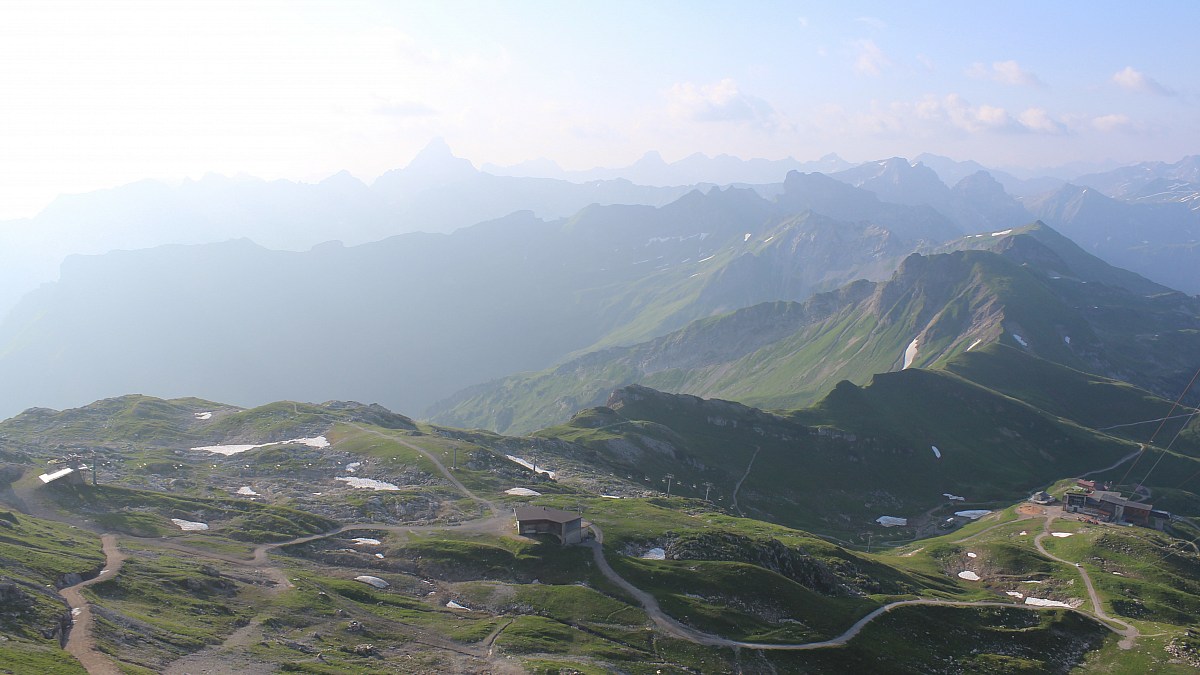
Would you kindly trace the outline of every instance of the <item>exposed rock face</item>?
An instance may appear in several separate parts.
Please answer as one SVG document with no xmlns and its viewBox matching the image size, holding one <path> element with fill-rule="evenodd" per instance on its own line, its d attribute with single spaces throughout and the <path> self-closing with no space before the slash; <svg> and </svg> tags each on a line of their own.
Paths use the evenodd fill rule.
<svg viewBox="0 0 1200 675">
<path fill-rule="evenodd" d="M 9 581 L 0 581 L 0 613 L 5 613 L 24 610 L 34 604 L 34 598 L 19 587 L 16 583 Z"/>
</svg>

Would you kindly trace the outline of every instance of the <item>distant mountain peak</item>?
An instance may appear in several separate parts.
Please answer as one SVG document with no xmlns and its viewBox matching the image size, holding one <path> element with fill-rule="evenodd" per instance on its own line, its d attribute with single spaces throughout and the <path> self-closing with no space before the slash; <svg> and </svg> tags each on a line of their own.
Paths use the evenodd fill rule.
<svg viewBox="0 0 1200 675">
<path fill-rule="evenodd" d="M 406 167 L 406 170 L 435 171 L 441 172 L 454 171 L 469 171 L 473 173 L 475 169 L 474 165 L 468 160 L 455 156 L 443 137 L 435 137 L 422 149 Z"/>
</svg>

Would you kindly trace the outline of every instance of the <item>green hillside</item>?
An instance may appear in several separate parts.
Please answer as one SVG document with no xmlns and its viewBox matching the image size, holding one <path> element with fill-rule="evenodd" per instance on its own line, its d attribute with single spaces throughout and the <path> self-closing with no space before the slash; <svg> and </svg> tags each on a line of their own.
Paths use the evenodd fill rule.
<svg viewBox="0 0 1200 675">
<path fill-rule="evenodd" d="M 1065 367 L 1131 382 L 1162 396 L 1173 396 L 1186 384 L 1200 355 L 1200 302 L 1098 261 L 1040 223 L 991 236 L 974 235 L 929 256 L 909 256 L 887 282 L 857 282 L 799 304 L 782 302 L 762 304 L 702 320 L 650 342 L 586 354 L 543 372 L 513 376 L 465 391 L 435 407 L 433 418 L 440 423 L 522 433 L 563 421 L 576 409 L 602 404 L 611 389 L 635 383 L 666 391 L 735 400 L 762 408 L 792 408 L 814 403 L 842 379 L 865 385 L 874 374 L 910 367 L 939 367 L 955 356 L 997 343 Z"/>
</svg>

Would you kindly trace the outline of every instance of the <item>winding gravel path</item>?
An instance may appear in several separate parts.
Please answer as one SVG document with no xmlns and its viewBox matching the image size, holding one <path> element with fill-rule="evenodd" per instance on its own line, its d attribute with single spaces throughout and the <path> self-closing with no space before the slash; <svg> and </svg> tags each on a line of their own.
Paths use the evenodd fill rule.
<svg viewBox="0 0 1200 675">
<path fill-rule="evenodd" d="M 1111 616 L 1104 611 L 1101 600 L 1096 591 L 1087 570 L 1079 563 L 1073 563 L 1058 557 L 1047 551 L 1043 544 L 1043 540 L 1050 535 L 1050 526 L 1056 516 L 1046 515 L 1043 531 L 1034 538 L 1034 543 L 1039 552 L 1051 559 L 1067 565 L 1073 566 L 1081 576 L 1093 607 L 1093 614 L 1112 629 L 1112 624 L 1120 625 L 1122 630 L 1113 630 L 1123 636 L 1119 644 L 1120 649 L 1128 650 L 1133 647 L 1136 639 L 1139 635 L 1139 630 L 1131 624 Z"/>
<path fill-rule="evenodd" d="M 125 557 L 118 547 L 115 535 L 106 533 L 101 536 L 102 546 L 106 561 L 100 573 L 94 578 L 60 589 L 60 593 L 70 606 L 74 620 L 68 634 L 65 650 L 80 661 L 90 675 L 123 675 L 114 662 L 96 648 L 93 634 L 94 622 L 91 611 L 90 604 L 83 596 L 82 589 L 92 585 L 115 577 L 121 570 Z"/>
<path fill-rule="evenodd" d="M 663 612 L 656 599 L 649 593 L 638 588 L 615 572 L 604 557 L 602 544 L 604 535 L 598 526 L 590 524 L 595 537 L 586 544 L 592 550 L 595 563 L 603 575 L 634 597 L 641 605 L 653 622 L 664 632 L 675 637 L 700 645 L 761 650 L 800 651 L 843 646 L 859 634 L 868 623 L 897 608 L 916 605 L 956 607 L 1002 607 L 1024 609 L 1033 611 L 1059 609 L 1055 608 L 1030 606 L 1001 601 L 955 601 L 931 599 L 918 599 L 897 601 L 881 606 L 861 618 L 840 635 L 827 640 L 799 643 L 761 643 L 733 640 L 701 631 L 685 625 Z M 1093 619 L 1091 614 L 1073 609 L 1070 610 Z M 1128 626 L 1101 613 L 1103 618 Z M 1103 625 L 1132 640 L 1127 634 Z"/>
</svg>

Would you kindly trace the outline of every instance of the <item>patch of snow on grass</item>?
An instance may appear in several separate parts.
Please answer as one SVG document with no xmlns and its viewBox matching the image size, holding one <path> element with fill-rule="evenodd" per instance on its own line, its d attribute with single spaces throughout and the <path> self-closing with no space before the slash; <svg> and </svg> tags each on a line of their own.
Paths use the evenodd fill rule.
<svg viewBox="0 0 1200 675">
<path fill-rule="evenodd" d="M 194 418 L 198 420 L 210 420 L 213 416 L 213 412 L 194 412 Z"/>
<path fill-rule="evenodd" d="M 942 493 L 944 497 L 945 497 L 949 500 L 954 501 L 965 501 L 965 497 L 954 495 L 950 493 Z"/>
<path fill-rule="evenodd" d="M 1070 336 L 1064 336 L 1064 343 L 1068 345 L 1072 344 L 1071 343 L 1071 339 Z"/>
<path fill-rule="evenodd" d="M 705 258 L 699 260 L 696 262 L 701 263 L 706 262 L 716 257 L 715 254 L 713 254 Z"/>
<path fill-rule="evenodd" d="M 640 557 L 644 559 L 657 560 L 665 560 L 665 550 L 658 547 L 650 549 Z"/>
<path fill-rule="evenodd" d="M 1061 532 L 1052 532 L 1051 535 L 1060 538 L 1064 538 L 1072 536 L 1075 533 Z"/>
<path fill-rule="evenodd" d="M 774 235 L 771 236 L 764 240 L 764 243 L 768 243 L 774 239 Z"/>
<path fill-rule="evenodd" d="M 1026 597 L 1024 603 L 1028 605 L 1046 607 L 1054 607 L 1071 608 L 1070 604 L 1064 602 L 1046 599 L 1031 597 Z"/>
<path fill-rule="evenodd" d="M 236 492 L 236 494 L 248 496 L 258 496 L 260 495 L 249 486 L 241 486 Z"/>
<path fill-rule="evenodd" d="M 323 436 L 308 438 L 300 438 L 283 441 L 260 444 L 232 444 L 194 447 L 190 450 L 202 451 L 229 456 L 242 453 L 253 449 L 275 445 L 294 444 L 301 444 L 316 448 L 324 448 L 330 445 L 327 439 Z"/>
<path fill-rule="evenodd" d="M 907 526 L 907 519 L 898 517 L 888 516 L 884 515 L 876 519 L 877 523 L 885 527 L 902 526 Z"/>
<path fill-rule="evenodd" d="M 1014 597 L 1020 599 L 1024 597 L 1020 592 L 1012 591 L 1006 591 L 1006 594 L 1012 597 Z"/>
<path fill-rule="evenodd" d="M 366 538 L 361 537 L 352 539 L 353 542 L 360 545 L 381 545 L 381 541 L 377 539 L 371 538 Z"/>
<path fill-rule="evenodd" d="M 356 576 L 354 580 L 367 584 L 376 588 L 383 589 L 390 587 L 390 583 L 378 577 L 367 575 Z"/>
<path fill-rule="evenodd" d="M 966 351 L 970 351 L 980 344 L 982 341 L 982 339 L 976 339 L 967 349 Z"/>
<path fill-rule="evenodd" d="M 553 471 L 547 470 L 543 468 L 539 468 L 534 464 L 522 458 L 512 455 L 506 455 L 506 458 L 538 473 L 546 474 L 551 480 L 556 479 L 556 473 Z"/>
<path fill-rule="evenodd" d="M 1021 536 L 1024 536 L 1028 534 L 1028 532 L 1024 530 L 1023 530 L 1019 532 L 1020 537 Z"/>
<path fill-rule="evenodd" d="M 968 518 L 972 520 L 976 520 L 992 512 L 993 511 L 980 509 L 978 510 L 966 510 L 953 513 L 956 516 Z"/>
<path fill-rule="evenodd" d="M 601 494 L 600 496 L 603 498 L 610 499 L 622 499 L 623 497 L 616 495 Z"/>
<path fill-rule="evenodd" d="M 353 462 L 348 464 L 347 464 L 344 470 L 347 472 L 352 473 L 356 472 L 359 467 L 363 464 L 360 462 Z"/>
<path fill-rule="evenodd" d="M 1003 236 L 1009 234 L 1014 230 L 1009 229 L 1005 230 L 991 233 L 991 237 Z"/>
<path fill-rule="evenodd" d="M 963 579 L 973 581 L 977 581 L 981 580 L 981 577 L 973 571 L 968 570 L 959 572 L 957 576 Z"/>
<path fill-rule="evenodd" d="M 905 351 L 904 356 L 903 369 L 908 369 L 918 354 L 919 340 L 919 335 L 910 342 Z"/>
<path fill-rule="evenodd" d="M 745 233 L 744 236 L 744 242 L 749 240 L 751 237 L 752 236 L 751 233 Z"/>
<path fill-rule="evenodd" d="M 397 491 L 401 489 L 393 484 L 371 479 L 355 477 L 335 477 L 335 480 L 347 483 L 352 487 L 359 488 L 389 491 Z"/>
<path fill-rule="evenodd" d="M 1023 337 L 1019 335 L 1014 333 L 1013 336 L 1014 340 L 1020 344 L 1023 347 L 1027 348 L 1029 345 L 1027 341 Z"/>
<path fill-rule="evenodd" d="M 937 459 L 941 459 L 942 455 L 939 449 L 935 446 L 931 446 L 932 451 Z"/>
<path fill-rule="evenodd" d="M 541 493 L 528 488 L 519 487 L 515 487 L 505 491 L 506 494 L 517 496 L 541 496 Z"/>
<path fill-rule="evenodd" d="M 173 518 L 170 520 L 183 531 L 202 531 L 210 529 L 206 523 L 182 520 L 182 519 Z"/>
<path fill-rule="evenodd" d="M 968 552 L 967 555 L 970 558 L 976 558 L 977 556 L 977 554 L 973 552 Z"/>
<path fill-rule="evenodd" d="M 379 559 L 384 559 L 384 554 L 380 553 L 374 553 L 375 557 Z"/>
<path fill-rule="evenodd" d="M 452 600 L 446 603 L 447 608 L 463 610 L 468 611 L 472 611 L 471 609 L 456 602 Z"/>
</svg>

